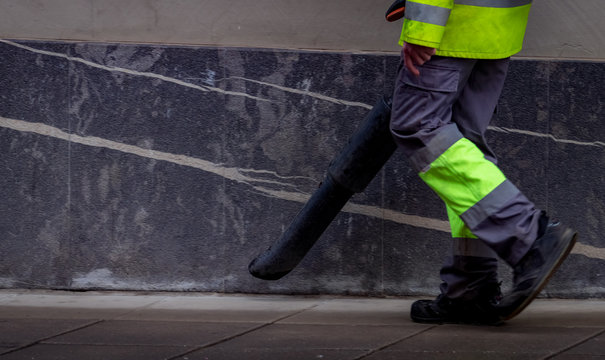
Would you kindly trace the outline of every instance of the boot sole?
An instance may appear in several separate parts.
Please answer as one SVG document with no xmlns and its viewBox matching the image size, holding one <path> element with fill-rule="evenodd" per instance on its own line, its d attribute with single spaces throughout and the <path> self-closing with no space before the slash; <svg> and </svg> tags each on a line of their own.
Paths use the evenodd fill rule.
<svg viewBox="0 0 605 360">
<path fill-rule="evenodd" d="M 505 321 L 512 319 L 524 310 L 537 296 L 541 292 L 548 282 L 552 276 L 560 266 L 570 253 L 576 242 L 578 234 L 574 231 L 571 228 L 566 229 L 564 234 L 564 238 L 571 237 L 567 244 L 556 260 L 554 261 L 549 270 L 544 277 L 539 283 L 538 285 L 522 303 L 516 309 L 506 316 L 502 317 L 502 320 Z"/>
<path fill-rule="evenodd" d="M 504 322 L 495 315 L 489 316 L 490 321 L 486 320 L 482 320 L 477 318 L 473 319 L 466 319 L 462 316 L 454 317 L 455 316 L 447 317 L 427 317 L 414 314 L 414 304 L 410 313 L 411 320 L 417 323 L 438 325 L 449 324 L 473 325 L 480 326 L 499 326 Z M 430 300 L 419 300 L 419 302 L 423 302 L 430 303 Z M 488 318 L 487 314 L 485 318 Z"/>
<path fill-rule="evenodd" d="M 441 325 L 449 324 L 452 325 L 462 325 L 485 326 L 499 326 L 503 324 L 504 320 L 495 320 L 490 322 L 484 321 L 485 322 L 477 320 L 472 321 L 445 319 L 440 320 L 430 319 L 421 318 L 412 316 L 411 319 L 416 323 L 426 324 Z"/>
</svg>

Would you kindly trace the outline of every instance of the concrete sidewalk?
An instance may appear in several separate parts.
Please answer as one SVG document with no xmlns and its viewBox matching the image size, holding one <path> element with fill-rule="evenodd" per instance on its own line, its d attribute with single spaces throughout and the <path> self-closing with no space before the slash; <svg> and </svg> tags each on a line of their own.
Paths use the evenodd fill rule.
<svg viewBox="0 0 605 360">
<path fill-rule="evenodd" d="M 69 292 L 0 290 L 0 359 L 130 359 L 235 359 L 239 360 L 270 359 L 503 359 L 605 359 L 605 300 L 538 300 L 518 317 L 502 326 L 490 327 L 415 324 L 409 320 L 409 308 L 414 299 L 382 299 L 326 297 L 217 295 L 209 294 Z"/>
</svg>

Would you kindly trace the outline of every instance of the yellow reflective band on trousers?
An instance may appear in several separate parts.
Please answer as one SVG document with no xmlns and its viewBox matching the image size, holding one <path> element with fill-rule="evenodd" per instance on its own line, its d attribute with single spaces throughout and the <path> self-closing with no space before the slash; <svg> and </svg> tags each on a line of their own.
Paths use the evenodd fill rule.
<svg viewBox="0 0 605 360">
<path fill-rule="evenodd" d="M 467 239 L 475 239 L 477 238 L 468 227 L 462 220 L 450 207 L 446 205 L 448 217 L 450 225 L 452 237 L 454 238 Z"/>
<path fill-rule="evenodd" d="M 436 54 L 442 56 L 482 59 L 496 59 L 509 57 L 521 50 L 531 6 L 531 0 L 488 0 L 484 1 L 470 0 L 409 0 L 406 4 L 406 15 L 400 40 L 401 45 L 406 42 L 437 48 Z M 444 12 L 450 12 L 446 22 L 442 22 Z"/>
<path fill-rule="evenodd" d="M 455 215 L 459 216 L 476 204 L 506 180 L 505 176 L 495 164 L 485 159 L 480 149 L 468 139 L 462 138 L 455 143 L 436 159 L 431 164 L 429 169 L 418 174 L 439 196 L 445 202 L 447 206 Z"/>
</svg>

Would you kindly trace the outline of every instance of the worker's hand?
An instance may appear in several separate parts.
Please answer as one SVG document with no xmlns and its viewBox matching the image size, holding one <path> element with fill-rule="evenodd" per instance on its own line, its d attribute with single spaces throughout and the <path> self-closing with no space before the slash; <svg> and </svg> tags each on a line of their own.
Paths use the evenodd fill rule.
<svg viewBox="0 0 605 360">
<path fill-rule="evenodd" d="M 409 43 L 405 42 L 402 51 L 402 56 L 404 59 L 404 63 L 406 67 L 410 72 L 416 76 L 420 75 L 419 71 L 415 65 L 422 65 L 432 57 L 436 53 L 436 49 L 419 45 Z"/>
</svg>

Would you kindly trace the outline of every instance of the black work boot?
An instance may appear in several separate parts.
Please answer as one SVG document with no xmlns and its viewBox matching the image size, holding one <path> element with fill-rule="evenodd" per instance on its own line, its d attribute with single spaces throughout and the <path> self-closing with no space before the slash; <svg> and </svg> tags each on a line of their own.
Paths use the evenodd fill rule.
<svg viewBox="0 0 605 360">
<path fill-rule="evenodd" d="M 496 283 L 492 284 L 488 284 L 476 298 L 472 300 L 451 299 L 441 293 L 435 300 L 418 300 L 412 304 L 410 316 L 412 320 L 419 323 L 452 324 L 498 325 L 502 322 L 496 307 L 502 297 L 499 284 Z"/>
<path fill-rule="evenodd" d="M 545 286 L 552 275 L 568 255 L 576 242 L 577 236 L 577 232 L 566 226 L 558 222 L 554 223 L 549 223 L 542 232 L 543 234 L 534 243 L 528 252 L 513 269 L 514 270 L 513 287 L 512 291 L 504 297 L 498 306 L 502 320 L 508 320 L 513 318 L 526 308 Z M 548 219 L 544 214 L 543 218 Z"/>
</svg>

